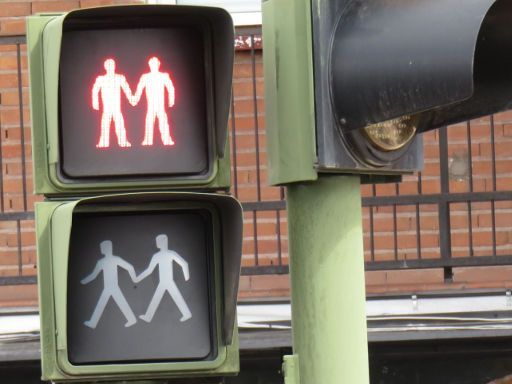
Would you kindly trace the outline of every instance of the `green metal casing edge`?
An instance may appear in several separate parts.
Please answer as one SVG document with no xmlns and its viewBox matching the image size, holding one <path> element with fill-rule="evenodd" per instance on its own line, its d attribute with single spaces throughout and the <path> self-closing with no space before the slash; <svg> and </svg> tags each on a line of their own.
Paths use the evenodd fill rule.
<svg viewBox="0 0 512 384">
<path fill-rule="evenodd" d="M 34 192 L 39 194 L 52 195 L 70 195 L 124 191 L 149 190 L 155 190 L 164 188 L 183 189 L 192 187 L 197 188 L 215 190 L 227 190 L 231 184 L 230 161 L 230 147 L 226 136 L 224 155 L 220 157 L 216 149 L 214 133 L 210 133 L 211 147 L 213 151 L 211 171 L 206 177 L 187 179 L 174 179 L 170 181 L 162 179 L 133 181 L 111 181 L 103 183 L 75 181 L 67 183 L 60 180 L 57 174 L 57 169 L 59 162 L 58 111 L 58 93 L 60 50 L 63 22 L 67 14 L 30 15 L 27 19 L 27 45 L 29 61 L 30 96 L 31 111 L 34 175 Z M 220 130 L 228 127 L 215 127 Z M 125 7 L 135 7 L 140 5 L 133 5 Z"/>
<path fill-rule="evenodd" d="M 35 206 L 36 219 L 39 304 L 41 328 L 41 353 L 42 375 L 43 380 L 76 382 L 127 379 L 151 379 L 181 377 L 197 377 L 233 375 L 239 373 L 239 350 L 238 333 L 235 316 L 231 337 L 224 343 L 221 314 L 225 305 L 221 292 L 224 278 L 220 244 L 220 224 L 219 207 L 212 203 L 194 202 L 193 196 L 208 196 L 204 194 L 173 192 L 157 193 L 138 193 L 104 196 L 82 199 L 71 202 L 39 202 Z M 214 260 L 216 311 L 217 356 L 214 360 L 204 361 L 157 363 L 135 363 L 72 365 L 67 358 L 67 272 L 69 245 L 73 213 L 78 206 L 97 203 L 114 202 L 119 196 L 126 201 L 132 200 L 128 210 L 149 209 L 144 204 L 144 198 L 150 195 L 172 197 L 166 204 L 167 209 L 203 208 L 210 211 L 213 219 L 214 243 Z M 171 196 L 186 196 L 192 197 L 184 203 Z M 106 207 L 98 208 L 105 213 Z"/>
<path fill-rule="evenodd" d="M 263 23 L 265 94 L 265 104 L 269 182 L 272 185 L 276 185 L 302 181 L 317 180 L 316 161 L 316 153 L 314 93 L 312 47 L 311 0 L 264 0 L 262 4 Z"/>
</svg>

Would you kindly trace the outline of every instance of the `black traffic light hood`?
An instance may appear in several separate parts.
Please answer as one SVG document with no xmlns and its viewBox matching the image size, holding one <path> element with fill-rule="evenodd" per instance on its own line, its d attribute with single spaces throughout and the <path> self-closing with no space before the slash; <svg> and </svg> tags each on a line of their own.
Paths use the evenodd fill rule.
<svg viewBox="0 0 512 384">
<path fill-rule="evenodd" d="M 417 115 L 419 123 L 418 132 L 512 108 L 512 2 L 508 0 L 467 0 L 460 2 L 449 0 L 354 0 L 344 9 L 332 38 L 330 65 L 331 98 L 339 127 L 345 131 L 357 129 L 402 116 Z"/>
</svg>

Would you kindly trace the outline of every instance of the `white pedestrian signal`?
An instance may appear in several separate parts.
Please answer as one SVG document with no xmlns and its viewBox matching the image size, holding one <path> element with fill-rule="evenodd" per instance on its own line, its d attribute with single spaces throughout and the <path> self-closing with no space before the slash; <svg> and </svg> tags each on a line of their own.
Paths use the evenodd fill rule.
<svg viewBox="0 0 512 384">
<path fill-rule="evenodd" d="M 168 249 L 168 237 L 163 234 L 156 236 L 156 243 L 160 251 L 153 255 L 149 267 L 137 277 L 137 282 L 150 275 L 157 266 L 159 273 L 159 283 L 147 310 L 145 314 L 138 317 L 147 322 L 151 322 L 156 311 L 165 293 L 168 292 L 182 314 L 180 321 L 183 322 L 189 320 L 192 316 L 189 308 L 179 290 L 174 280 L 173 267 L 173 262 L 175 262 L 182 268 L 185 280 L 188 281 L 190 277 L 188 263 L 178 254 L 174 251 Z"/>
<path fill-rule="evenodd" d="M 143 320 L 149 323 L 153 320 L 155 314 L 165 293 L 168 292 L 181 313 L 180 321 L 184 322 L 192 318 L 192 314 L 174 279 L 174 263 L 178 264 L 182 269 L 185 281 L 190 280 L 189 263 L 176 252 L 168 248 L 168 238 L 166 234 L 161 234 L 156 237 L 156 245 L 161 250 L 152 256 L 149 266 L 137 277 L 133 266 L 121 257 L 113 255 L 112 246 L 112 241 L 106 240 L 100 243 L 100 249 L 104 257 L 97 262 L 95 267 L 91 274 L 81 280 L 81 284 L 85 285 L 94 280 L 99 274 L 103 272 L 104 289 L 93 312 L 91 319 L 83 323 L 87 326 L 95 329 L 111 297 L 114 300 L 127 320 L 124 327 L 130 327 L 137 322 L 134 314 L 119 286 L 118 277 L 118 267 L 126 270 L 135 284 L 150 276 L 157 267 L 159 274 L 159 282 L 145 314 L 138 316 Z"/>
<path fill-rule="evenodd" d="M 100 297 L 90 320 L 84 322 L 85 325 L 93 329 L 95 329 L 102 314 L 110 298 L 114 300 L 127 320 L 124 327 L 129 327 L 136 323 L 136 318 L 121 290 L 118 281 L 118 268 L 122 268 L 128 271 L 132 280 L 136 281 L 135 271 L 133 266 L 120 257 L 112 254 L 112 243 L 109 239 L 100 243 L 100 249 L 104 257 L 97 262 L 95 267 L 91 274 L 81 280 L 81 284 L 87 284 L 94 280 L 100 273 L 103 273 L 104 289 Z"/>
</svg>

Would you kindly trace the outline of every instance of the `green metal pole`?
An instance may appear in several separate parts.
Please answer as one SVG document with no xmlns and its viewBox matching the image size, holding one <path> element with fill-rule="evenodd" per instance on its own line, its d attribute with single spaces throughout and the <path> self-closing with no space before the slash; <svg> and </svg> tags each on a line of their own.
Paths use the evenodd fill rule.
<svg viewBox="0 0 512 384">
<path fill-rule="evenodd" d="M 289 185 L 287 189 L 288 218 L 290 250 L 290 270 L 292 295 L 293 357 L 284 358 L 285 383 L 308 384 L 368 384 L 369 379 L 366 315 L 365 308 L 365 288 L 360 185 L 359 176 L 333 176 L 320 176 L 317 182 Z"/>
</svg>

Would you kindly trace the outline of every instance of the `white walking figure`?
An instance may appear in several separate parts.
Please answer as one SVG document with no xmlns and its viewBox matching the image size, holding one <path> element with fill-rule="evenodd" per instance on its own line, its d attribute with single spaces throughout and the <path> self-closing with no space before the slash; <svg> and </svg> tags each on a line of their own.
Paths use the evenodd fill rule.
<svg viewBox="0 0 512 384">
<path fill-rule="evenodd" d="M 124 327 L 129 327 L 137 322 L 136 318 L 121 290 L 118 281 L 118 267 L 125 269 L 135 283 L 136 274 L 132 265 L 120 257 L 112 254 L 112 241 L 106 240 L 100 243 L 100 249 L 104 257 L 99 260 L 91 274 L 81 280 L 81 284 L 87 284 L 94 280 L 101 272 L 103 272 L 104 288 L 92 315 L 90 320 L 84 322 L 85 325 L 93 329 L 95 329 L 102 314 L 110 298 L 113 298 L 116 303 L 127 320 Z"/>
<path fill-rule="evenodd" d="M 149 267 L 136 278 L 135 282 L 138 282 L 150 275 L 157 266 L 159 271 L 159 282 L 154 294 L 145 314 L 138 317 L 147 322 L 151 322 L 156 311 L 165 293 L 168 292 L 182 314 L 180 321 L 182 322 L 186 321 L 192 317 L 190 310 L 179 290 L 174 280 L 173 273 L 173 262 L 176 262 L 182 269 L 185 280 L 188 281 L 190 277 L 188 263 L 176 252 L 168 249 L 168 238 L 166 234 L 161 234 L 156 237 L 156 244 L 160 251 L 153 255 Z"/>
<path fill-rule="evenodd" d="M 158 118 L 160 132 L 162 143 L 166 146 L 173 146 L 175 143 L 171 135 L 169 121 L 165 106 L 165 95 L 168 94 L 168 107 L 171 108 L 175 105 L 175 88 L 168 72 L 160 72 L 160 60 L 156 57 L 151 57 L 148 62 L 150 68 L 150 72 L 145 73 L 141 76 L 137 86 L 136 91 L 131 100 L 131 104 L 134 106 L 139 102 L 144 88 L 147 102 L 147 112 L 145 122 L 145 134 L 142 146 L 152 146 L 155 120 Z"/>
</svg>

